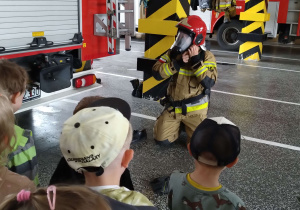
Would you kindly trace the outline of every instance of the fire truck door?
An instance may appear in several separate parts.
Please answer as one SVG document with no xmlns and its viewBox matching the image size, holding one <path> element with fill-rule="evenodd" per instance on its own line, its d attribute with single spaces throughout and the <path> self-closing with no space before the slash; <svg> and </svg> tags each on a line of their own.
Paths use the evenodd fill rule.
<svg viewBox="0 0 300 210">
<path fill-rule="evenodd" d="M 108 53 L 108 46 L 107 37 L 103 36 L 95 36 L 94 33 L 94 15 L 97 14 L 105 14 L 107 13 L 106 6 L 106 1 L 104 0 L 82 0 L 82 29 L 83 39 L 84 37 L 82 52 L 82 56 L 81 56 L 83 61 L 107 56 L 112 55 Z M 116 40 L 113 39 L 114 43 L 114 46 L 116 46 Z M 114 53 L 115 54 L 116 52 L 116 47 Z"/>
</svg>

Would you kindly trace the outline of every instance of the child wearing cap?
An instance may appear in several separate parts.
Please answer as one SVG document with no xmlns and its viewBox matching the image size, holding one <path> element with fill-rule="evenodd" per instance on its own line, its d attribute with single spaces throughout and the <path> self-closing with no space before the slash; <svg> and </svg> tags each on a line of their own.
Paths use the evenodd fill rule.
<svg viewBox="0 0 300 210">
<path fill-rule="evenodd" d="M 131 109 L 128 103 L 120 98 L 115 98 L 111 97 L 105 98 L 97 95 L 95 96 L 88 96 L 81 99 L 76 106 L 73 112 L 73 115 L 85 108 L 93 107 L 108 106 L 113 108 L 117 108 L 128 120 L 130 120 L 131 114 Z M 62 157 L 57 166 L 50 180 L 49 185 L 60 184 L 85 184 L 85 179 L 83 174 L 77 172 L 70 167 L 64 157 Z M 133 184 L 131 178 L 130 172 L 127 167 L 124 172 L 121 176 L 120 182 L 120 186 L 123 186 L 131 190 L 134 190 Z"/>
<path fill-rule="evenodd" d="M 238 127 L 224 117 L 218 117 L 214 118 L 206 119 L 197 126 L 188 145 L 188 150 L 192 157 L 194 157 L 195 169 L 192 173 L 186 173 L 174 172 L 170 176 L 156 178 L 150 182 L 152 188 L 155 193 L 161 194 L 168 194 L 168 207 L 172 210 L 182 210 L 199 209 L 206 210 L 220 209 L 224 210 L 231 209 L 236 209 L 241 210 L 245 209 L 243 201 L 236 195 L 224 187 L 219 182 L 219 178 L 221 173 L 226 167 L 229 168 L 233 166 L 237 163 L 240 150 L 240 143 L 241 135 Z"/>
<path fill-rule="evenodd" d="M 221 173 L 226 167 L 229 168 L 233 166 L 237 163 L 240 150 L 240 143 L 241 135 L 238 127 L 224 117 L 218 117 L 214 118 L 206 119 L 195 129 L 188 148 L 189 152 L 195 160 L 195 170 L 191 173 L 183 173 L 175 172 L 170 176 L 169 186 L 168 205 L 170 209 L 174 210 L 195 209 L 203 209 L 207 210 L 218 209 L 237 209 L 241 210 L 245 209 L 243 201 L 238 196 L 231 192 L 219 183 L 219 177 Z"/>
<path fill-rule="evenodd" d="M 39 185 L 38 174 L 38 168 L 36 150 L 33 137 L 32 130 L 24 129 L 16 125 L 14 126 L 15 134 L 15 139 L 10 140 L 16 142 L 11 152 L 8 157 L 8 163 L 7 165 L 10 170 L 19 174 L 26 176 L 33 181 L 37 186 Z M 17 64 L 5 59 L 0 59 L 0 94 L 4 95 L 11 101 L 10 105 L 14 112 L 18 111 L 21 107 L 27 84 L 28 80 L 28 76 L 26 70 Z"/>
<path fill-rule="evenodd" d="M 64 157 L 70 166 L 76 171 L 85 175 L 85 185 L 94 190 L 114 199 L 131 205 L 140 206 L 154 206 L 143 194 L 135 191 L 131 191 L 124 187 L 120 187 L 120 176 L 128 166 L 133 157 L 134 152 L 130 149 L 130 145 L 132 138 L 132 128 L 130 123 L 122 111 L 122 107 L 119 109 L 106 106 L 86 108 L 78 112 L 70 118 L 64 123 L 60 140 L 60 147 Z"/>
</svg>

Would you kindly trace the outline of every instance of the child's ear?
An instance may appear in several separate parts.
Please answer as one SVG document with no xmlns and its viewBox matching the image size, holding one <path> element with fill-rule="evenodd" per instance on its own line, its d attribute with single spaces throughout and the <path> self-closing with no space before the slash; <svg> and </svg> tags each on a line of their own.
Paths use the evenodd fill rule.
<svg viewBox="0 0 300 210">
<path fill-rule="evenodd" d="M 11 101 L 14 105 L 15 103 L 16 105 L 17 99 L 21 94 L 21 92 L 18 92 L 11 95 Z"/>
<path fill-rule="evenodd" d="M 127 168 L 130 162 L 133 158 L 134 154 L 134 151 L 131 149 L 129 149 L 125 151 L 124 154 L 121 165 L 122 167 Z"/>
<path fill-rule="evenodd" d="M 230 168 L 234 166 L 238 161 L 238 156 L 233 162 L 228 164 L 228 165 L 225 166 L 228 168 Z"/>
<path fill-rule="evenodd" d="M 188 150 L 190 155 L 193 157 L 193 156 L 190 149 L 190 143 L 187 144 L 187 148 Z"/>
</svg>

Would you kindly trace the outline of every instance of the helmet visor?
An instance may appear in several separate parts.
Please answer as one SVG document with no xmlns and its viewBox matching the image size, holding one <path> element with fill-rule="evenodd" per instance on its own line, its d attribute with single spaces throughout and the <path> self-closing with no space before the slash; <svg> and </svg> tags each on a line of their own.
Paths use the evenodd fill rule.
<svg viewBox="0 0 300 210">
<path fill-rule="evenodd" d="M 191 46 L 192 42 L 192 38 L 191 36 L 187 34 L 182 31 L 179 31 L 178 33 L 175 41 L 171 48 L 172 50 L 175 47 L 177 47 L 181 53 L 185 51 Z"/>
</svg>

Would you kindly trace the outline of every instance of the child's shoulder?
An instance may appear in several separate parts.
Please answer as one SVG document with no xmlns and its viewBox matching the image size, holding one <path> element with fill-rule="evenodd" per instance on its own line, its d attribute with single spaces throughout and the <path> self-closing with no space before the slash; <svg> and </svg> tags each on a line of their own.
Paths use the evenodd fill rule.
<svg viewBox="0 0 300 210">
<path fill-rule="evenodd" d="M 188 173 L 184 172 L 178 170 L 174 170 L 171 175 L 172 176 L 187 176 L 185 175 Z"/>
<path fill-rule="evenodd" d="M 15 134 L 15 139 L 14 136 L 11 142 L 12 145 L 10 146 L 13 146 L 13 151 L 15 151 L 19 146 L 24 147 L 25 147 L 25 145 L 29 143 L 33 144 L 32 133 L 32 131 L 28 129 L 24 129 L 17 125 L 14 126 Z M 29 142 L 28 140 L 29 138 Z"/>
<path fill-rule="evenodd" d="M 31 136 L 32 136 L 32 131 L 28 129 L 25 129 L 17 125 L 14 125 L 14 128 L 16 135 Z"/>
<path fill-rule="evenodd" d="M 135 191 L 128 190 L 128 189 L 124 187 L 117 188 L 119 189 L 114 188 L 101 190 L 100 193 L 105 195 L 109 197 L 119 201 L 125 203 L 132 205 L 139 206 L 153 206 L 153 205 L 146 196 L 139 192 Z"/>
<path fill-rule="evenodd" d="M 172 182 L 176 182 L 176 181 L 184 179 L 187 175 L 187 173 L 181 172 L 177 170 L 175 170 L 175 172 L 174 170 L 170 176 L 170 181 Z"/>
<path fill-rule="evenodd" d="M 35 186 L 33 182 L 27 177 L 13 172 L 7 169 L 9 168 L 5 167 L 1 167 L 0 172 L 2 180 L 3 181 L 5 181 L 7 186 L 13 187 L 16 188 L 30 190 L 34 190 L 35 188 Z"/>
<path fill-rule="evenodd" d="M 245 205 L 243 201 L 234 193 L 232 192 L 228 189 L 224 187 L 223 186 L 223 190 L 221 196 L 226 198 L 227 199 L 236 207 L 241 207 L 239 208 L 245 207 Z"/>
</svg>

